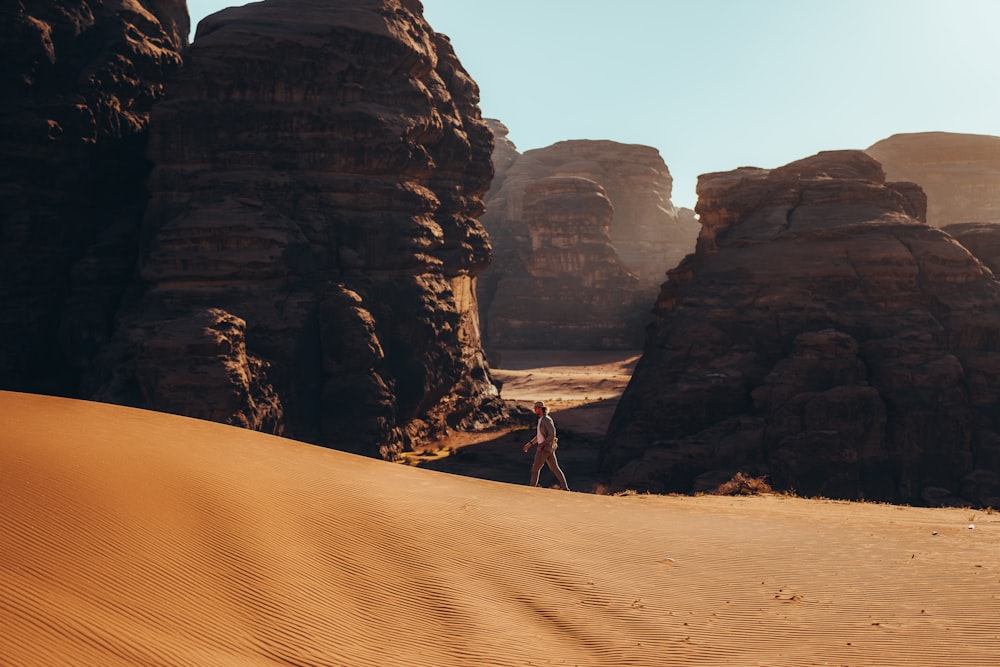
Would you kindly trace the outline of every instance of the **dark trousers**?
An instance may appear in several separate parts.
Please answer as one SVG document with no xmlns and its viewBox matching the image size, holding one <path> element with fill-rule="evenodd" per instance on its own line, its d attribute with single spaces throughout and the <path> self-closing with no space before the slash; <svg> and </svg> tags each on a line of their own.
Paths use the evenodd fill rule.
<svg viewBox="0 0 1000 667">
<path fill-rule="evenodd" d="M 562 489 L 569 490 L 565 476 L 558 463 L 555 452 L 550 446 L 544 447 L 539 445 L 536 450 L 531 470 L 530 486 L 537 486 L 541 469 L 543 465 L 547 465 L 555 476 Z"/>
</svg>

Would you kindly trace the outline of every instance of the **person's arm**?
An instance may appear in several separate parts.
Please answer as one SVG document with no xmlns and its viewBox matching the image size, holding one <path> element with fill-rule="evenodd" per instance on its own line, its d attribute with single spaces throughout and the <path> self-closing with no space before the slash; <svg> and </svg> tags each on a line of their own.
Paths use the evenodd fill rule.
<svg viewBox="0 0 1000 667">
<path fill-rule="evenodd" d="M 523 447 L 523 451 L 526 452 L 533 446 L 537 443 L 537 433 L 526 443 L 525 443 Z"/>
</svg>

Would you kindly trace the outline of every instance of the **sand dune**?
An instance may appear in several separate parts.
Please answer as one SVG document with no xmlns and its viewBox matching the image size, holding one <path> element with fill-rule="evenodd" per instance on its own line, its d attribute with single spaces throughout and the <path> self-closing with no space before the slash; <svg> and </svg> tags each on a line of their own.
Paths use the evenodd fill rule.
<svg viewBox="0 0 1000 667">
<path fill-rule="evenodd" d="M 371 460 L 221 425 L 108 405 L 0 392 L 0 664 L 20 667 L 64 665 L 313 665 L 318 666 L 625 665 L 993 665 L 1000 647 L 1000 515 L 984 512 L 922 509 L 777 497 L 606 497 L 497 483 Z"/>
</svg>

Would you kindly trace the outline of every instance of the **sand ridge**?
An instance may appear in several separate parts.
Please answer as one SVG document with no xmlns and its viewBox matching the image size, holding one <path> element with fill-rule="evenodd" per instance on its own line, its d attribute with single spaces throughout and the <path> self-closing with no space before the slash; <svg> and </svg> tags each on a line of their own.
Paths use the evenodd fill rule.
<svg viewBox="0 0 1000 667">
<path fill-rule="evenodd" d="M 1000 515 L 963 509 L 923 509 L 778 497 L 607 497 L 498 483 L 376 461 L 218 424 L 96 403 L 0 392 L 0 592 L 0 665 L 400 665 L 992 665 L 1000 642 Z"/>
</svg>

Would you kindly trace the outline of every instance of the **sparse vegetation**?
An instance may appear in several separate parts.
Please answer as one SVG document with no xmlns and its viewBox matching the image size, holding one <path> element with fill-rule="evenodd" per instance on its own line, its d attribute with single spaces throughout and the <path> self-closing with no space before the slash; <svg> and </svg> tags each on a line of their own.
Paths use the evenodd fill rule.
<svg viewBox="0 0 1000 667">
<path fill-rule="evenodd" d="M 712 495 L 725 495 L 729 496 L 742 495 L 757 495 L 775 493 L 766 480 L 765 476 L 752 478 L 745 475 L 741 472 L 737 472 L 730 480 L 716 488 Z"/>
<path fill-rule="evenodd" d="M 604 483 L 599 482 L 593 486 L 592 491 L 595 495 L 599 495 L 617 497 L 647 497 L 661 494 L 655 494 L 648 491 L 640 491 L 633 489 L 622 489 L 614 487 Z"/>
<path fill-rule="evenodd" d="M 618 497 L 624 497 L 645 496 L 654 495 L 648 492 L 640 492 L 636 490 L 631 489 L 627 489 L 621 491 L 615 492 L 611 495 Z"/>
</svg>

